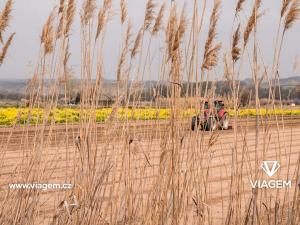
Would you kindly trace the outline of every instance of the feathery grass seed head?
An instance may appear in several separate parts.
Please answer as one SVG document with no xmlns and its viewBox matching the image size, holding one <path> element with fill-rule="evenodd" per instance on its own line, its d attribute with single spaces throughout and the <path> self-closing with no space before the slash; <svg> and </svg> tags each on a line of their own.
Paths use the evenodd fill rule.
<svg viewBox="0 0 300 225">
<path fill-rule="evenodd" d="M 252 10 L 252 13 L 249 19 L 248 20 L 246 28 L 244 32 L 244 47 L 246 46 L 249 40 L 249 38 L 254 28 L 256 23 L 257 23 L 257 19 L 258 19 L 264 14 L 259 14 L 258 11 L 261 5 L 261 0 L 256 0 Z"/>
<path fill-rule="evenodd" d="M 293 0 L 290 7 L 285 19 L 285 23 L 284 30 L 285 31 L 292 27 L 292 26 L 297 19 L 298 21 L 300 14 L 300 1 L 298 0 Z"/>
<path fill-rule="evenodd" d="M 14 32 L 13 34 L 11 34 L 4 46 L 0 54 L 0 66 L 2 65 L 5 58 L 7 54 L 8 49 L 12 42 L 15 34 Z"/>
<path fill-rule="evenodd" d="M 65 36 L 69 36 L 70 31 L 72 24 L 73 23 L 76 9 L 76 4 L 75 0 L 69 0 L 68 3 L 66 15 L 66 23 L 64 33 Z"/>
<path fill-rule="evenodd" d="M 87 25 L 88 23 L 92 18 L 94 14 L 96 7 L 96 1 L 94 0 L 84 0 L 82 8 L 82 13 L 81 18 L 82 24 Z"/>
<path fill-rule="evenodd" d="M 221 44 L 220 43 L 214 46 L 213 47 L 213 43 L 217 35 L 216 28 L 219 17 L 219 12 L 221 4 L 220 0 L 215 0 L 214 2 L 214 6 L 210 19 L 210 24 L 208 33 L 208 37 L 205 44 L 204 54 L 202 68 L 205 69 L 209 70 L 213 68 L 217 63 L 218 53 L 221 48 Z"/>
<path fill-rule="evenodd" d="M 148 0 L 147 5 L 146 3 L 146 8 L 144 22 L 144 29 L 145 31 L 149 29 L 152 22 L 155 17 L 154 14 L 155 14 L 155 10 L 156 4 L 152 1 L 154 0 Z"/>
<path fill-rule="evenodd" d="M 154 26 L 152 30 L 152 35 L 156 35 L 160 29 L 162 24 L 163 16 L 165 8 L 165 3 L 163 3 L 156 18 Z"/>
<path fill-rule="evenodd" d="M 166 31 L 167 42 L 169 57 L 168 56 L 169 60 L 172 56 L 173 54 L 173 46 L 174 40 L 176 36 L 176 31 L 177 19 L 176 8 L 176 4 L 174 4 L 171 11 L 168 21 L 168 23 Z"/>
<path fill-rule="evenodd" d="M 131 58 L 134 58 L 136 55 L 140 46 L 142 36 L 143 32 L 143 31 L 144 30 L 140 29 L 134 43 L 133 49 L 131 51 Z"/>
<path fill-rule="evenodd" d="M 282 0 L 281 15 L 281 17 L 283 17 L 287 10 L 289 5 L 291 2 L 291 0 Z"/>
<path fill-rule="evenodd" d="M 219 44 L 216 44 L 213 48 L 208 51 L 205 57 L 204 63 L 203 64 L 203 68 L 209 70 L 210 70 L 217 65 L 218 59 L 218 54 L 222 46 L 221 43 L 217 43 Z"/>
<path fill-rule="evenodd" d="M 105 0 L 103 4 L 102 8 L 100 8 L 98 15 L 98 22 L 96 36 L 96 41 L 103 30 L 107 21 L 108 16 L 111 6 L 111 0 Z"/>
<path fill-rule="evenodd" d="M 123 25 L 127 17 L 127 8 L 125 0 L 120 0 L 121 17 L 121 22 Z"/>
<path fill-rule="evenodd" d="M 53 20 L 54 20 L 53 11 L 49 16 L 46 23 L 43 28 L 41 39 L 41 44 L 45 45 L 44 46 L 44 55 L 46 55 L 52 52 L 53 50 L 54 35 Z"/>
<path fill-rule="evenodd" d="M 239 47 L 238 46 L 240 39 L 240 25 L 239 25 L 236 30 L 233 36 L 232 45 L 232 59 L 235 63 L 240 57 L 240 51 L 241 51 Z"/>
<path fill-rule="evenodd" d="M 174 56 L 174 55 L 178 49 L 182 40 L 183 39 L 186 28 L 186 23 L 185 6 L 184 6 L 182 10 L 182 12 L 180 18 L 178 27 L 176 32 L 172 49 L 172 56 Z"/>
<path fill-rule="evenodd" d="M 63 13 L 65 6 L 65 0 L 60 0 L 60 4 L 58 12 L 59 14 Z"/>
<path fill-rule="evenodd" d="M 242 10 L 243 5 L 245 1 L 246 0 L 238 0 L 236 7 L 236 11 L 235 9 L 236 13 L 236 14 Z"/>
<path fill-rule="evenodd" d="M 12 0 L 8 0 L 5 5 L 5 6 L 0 15 L 0 42 L 3 43 L 2 37 L 2 33 L 5 32 L 6 29 L 9 25 L 10 16 L 12 9 L 13 2 Z"/>
</svg>

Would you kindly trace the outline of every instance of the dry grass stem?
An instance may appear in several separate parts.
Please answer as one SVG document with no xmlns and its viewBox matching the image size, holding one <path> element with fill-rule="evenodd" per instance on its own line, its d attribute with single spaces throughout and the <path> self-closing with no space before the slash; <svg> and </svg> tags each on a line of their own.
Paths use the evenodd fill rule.
<svg viewBox="0 0 300 225">
<path fill-rule="evenodd" d="M 66 74 L 67 71 L 67 67 L 69 66 L 67 66 L 71 55 L 69 47 L 69 41 L 67 42 L 67 46 L 66 48 L 64 57 L 63 62 L 65 74 Z"/>
<path fill-rule="evenodd" d="M 129 48 L 130 41 L 132 36 L 132 24 L 130 20 L 128 23 L 128 24 L 126 32 L 125 41 L 125 47 L 127 51 Z"/>
<path fill-rule="evenodd" d="M 232 81 L 233 77 L 233 73 L 232 69 L 233 69 L 230 63 L 228 58 L 229 58 L 225 53 L 223 57 L 224 67 L 224 76 L 225 80 L 229 82 Z M 231 58 L 232 60 L 232 55 Z"/>
</svg>

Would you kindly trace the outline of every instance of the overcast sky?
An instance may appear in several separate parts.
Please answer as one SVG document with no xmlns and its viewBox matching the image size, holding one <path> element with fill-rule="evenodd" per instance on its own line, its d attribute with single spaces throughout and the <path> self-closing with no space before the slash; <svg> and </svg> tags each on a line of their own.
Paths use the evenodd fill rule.
<svg viewBox="0 0 300 225">
<path fill-rule="evenodd" d="M 0 78 L 30 78 L 37 59 L 39 48 L 39 40 L 42 27 L 51 11 L 58 1 L 52 0 L 15 0 L 14 3 L 13 17 L 8 31 L 5 37 L 12 32 L 16 32 L 15 39 L 9 51 L 8 56 L 4 64 L 0 69 Z M 262 53 L 265 59 L 265 64 L 269 65 L 272 60 L 273 48 L 276 30 L 281 4 L 281 0 L 263 0 L 262 8 L 267 13 L 260 22 L 259 36 Z M 298 22 L 287 34 L 282 54 L 280 69 L 281 76 L 293 76 L 299 74 L 299 70 L 293 71 L 293 65 L 296 57 L 300 52 L 300 26 Z M 105 64 L 106 68 L 105 73 L 105 78 L 110 79 L 114 79 L 115 70 L 117 57 L 120 51 L 120 26 L 118 14 L 109 25 L 107 33 L 110 34 L 105 43 L 105 58 L 110 60 L 106 60 Z M 218 27 L 218 39 L 223 42 L 223 50 L 228 50 L 229 48 L 231 30 L 235 5 L 236 0 L 222 0 L 221 18 Z M 79 13 L 78 11 L 75 24 L 72 29 L 71 49 L 72 51 L 71 64 L 77 76 L 80 70 L 80 36 Z M 146 0 L 127 0 L 129 15 L 136 30 L 140 26 L 143 20 Z M 190 11 L 193 0 L 185 0 L 188 6 L 187 14 L 190 20 L 192 15 Z M 205 22 L 205 27 L 207 27 L 209 22 L 208 18 L 210 13 L 211 6 L 213 1 L 209 0 L 209 4 L 208 11 Z M 115 13 L 119 13 L 119 0 L 113 0 Z M 246 14 L 247 17 L 250 11 L 246 9 L 252 5 L 253 0 L 247 0 L 245 8 Z M 77 0 L 77 11 L 81 9 L 82 0 Z M 3 8 L 5 0 L 0 0 L 0 8 Z M 184 0 L 178 0 L 179 7 L 183 4 Z M 98 5 L 102 4 L 102 0 L 97 0 Z M 161 4 L 163 0 L 156 0 L 157 3 Z M 222 62 L 218 71 L 222 70 Z M 246 69 L 245 73 L 250 74 Z M 153 79 L 153 76 L 148 79 Z"/>
</svg>

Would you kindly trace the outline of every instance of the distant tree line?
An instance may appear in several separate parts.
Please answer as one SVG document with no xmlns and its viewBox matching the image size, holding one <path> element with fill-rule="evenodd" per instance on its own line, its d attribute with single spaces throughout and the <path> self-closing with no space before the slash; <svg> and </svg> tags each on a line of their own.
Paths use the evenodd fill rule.
<svg viewBox="0 0 300 225">
<path fill-rule="evenodd" d="M 122 103 L 125 104 L 129 98 L 129 102 L 138 101 L 142 101 L 146 102 L 155 101 L 159 98 L 169 98 L 171 95 L 172 84 L 152 82 L 146 85 L 141 85 L 142 88 L 137 89 L 139 90 L 125 97 Z M 275 89 L 275 99 L 284 101 L 289 102 L 293 102 L 300 105 L 300 84 L 295 86 L 277 86 Z M 217 82 L 210 82 L 202 84 L 202 91 L 201 96 L 204 96 L 205 89 L 207 84 L 207 88 L 210 92 L 214 92 L 215 96 L 221 96 L 225 97 L 230 98 L 232 92 L 230 83 L 225 81 L 221 81 Z M 240 104 L 244 106 L 248 105 L 250 100 L 255 98 L 255 89 L 254 85 L 245 82 L 241 82 L 239 93 L 240 99 Z M 71 92 L 68 99 L 65 101 L 63 92 L 59 96 L 59 103 L 64 105 L 67 101 L 67 104 L 78 105 L 81 101 L 81 94 L 79 90 L 72 85 L 72 89 L 77 91 Z M 179 84 L 181 88 L 180 97 L 191 97 L 195 96 L 196 92 L 196 83 L 182 83 L 184 84 Z M 27 99 L 29 97 L 24 94 L 4 91 L 0 93 L 0 100 L 8 100 L 19 101 L 23 98 Z M 99 98 L 99 105 L 106 106 L 112 105 L 115 101 L 115 97 L 114 97 L 104 95 Z M 270 95 L 270 88 L 265 85 L 261 85 L 259 89 L 259 97 L 262 99 L 269 99 Z M 116 92 L 113 89 L 112 92 Z M 130 93 L 128 89 L 127 93 Z"/>
<path fill-rule="evenodd" d="M 272 88 L 275 90 L 275 100 L 280 100 L 290 102 L 294 102 L 300 105 L 300 85 L 295 86 L 276 86 Z M 158 96 L 163 98 L 167 98 L 171 96 L 171 85 L 162 84 L 148 88 L 143 89 L 141 96 L 142 101 L 152 101 Z M 244 106 L 248 104 L 251 99 L 255 99 L 255 89 L 254 85 L 251 85 L 241 82 L 239 93 L 240 99 L 240 104 Z M 232 92 L 230 82 L 215 82 L 217 83 L 208 82 L 208 90 L 213 90 L 216 96 L 223 96 L 230 97 Z M 185 83 L 181 85 L 181 97 L 191 97 L 195 96 L 196 90 L 196 83 L 189 84 Z M 270 88 L 266 86 L 261 86 L 259 89 L 259 95 L 260 99 L 269 99 L 271 95 Z M 201 96 L 204 96 L 205 92 L 205 88 L 206 84 L 203 84 Z"/>
</svg>

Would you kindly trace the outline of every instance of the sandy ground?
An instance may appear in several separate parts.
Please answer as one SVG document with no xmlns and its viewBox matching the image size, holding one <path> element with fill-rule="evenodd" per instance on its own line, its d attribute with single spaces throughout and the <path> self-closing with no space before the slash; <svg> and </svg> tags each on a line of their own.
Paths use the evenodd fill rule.
<svg viewBox="0 0 300 225">
<path fill-rule="evenodd" d="M 97 175 L 101 176 L 106 169 L 111 168 L 102 183 L 101 199 L 104 203 L 115 198 L 121 204 L 125 204 L 125 200 L 122 196 L 128 191 L 128 185 L 135 198 L 133 203 L 142 213 L 146 211 L 148 200 L 154 198 L 161 185 L 165 187 L 171 176 L 175 180 L 183 195 L 179 201 L 185 201 L 184 215 L 180 215 L 186 224 L 192 224 L 199 216 L 195 202 L 196 201 L 204 214 L 210 218 L 210 224 L 224 224 L 230 203 L 240 207 L 246 210 L 254 193 L 250 181 L 261 180 L 292 180 L 292 189 L 258 189 L 257 199 L 260 208 L 268 199 L 272 201 L 287 202 L 291 201 L 296 190 L 300 152 L 300 123 L 292 126 L 266 128 L 260 127 L 257 134 L 253 127 L 239 128 L 236 133 L 232 130 L 228 131 L 204 132 L 192 132 L 185 128 L 178 126 L 175 133 L 177 142 L 172 142 L 172 132 L 159 125 L 154 125 L 145 129 L 141 129 L 136 133 L 134 128 L 129 135 L 117 129 L 111 129 L 111 133 L 99 132 L 97 151 Z M 38 183 L 69 183 L 73 184 L 84 175 L 74 169 L 81 163 L 79 150 L 72 142 L 77 133 L 56 136 L 54 131 L 51 137 L 52 144 L 46 148 L 38 150 L 43 152 L 40 169 L 43 179 Z M 28 164 L 28 160 L 34 154 L 32 145 L 23 140 L 18 143 L 13 139 L 14 143 L 10 143 L 1 150 L 0 171 L 0 189 L 2 194 L 7 191 L 9 183 L 23 183 L 26 176 L 24 169 Z M 55 190 L 41 191 L 40 204 L 40 222 L 46 224 L 53 215 L 58 206 L 65 198 L 65 194 L 70 195 L 71 191 Z M 267 176 L 260 166 L 264 160 L 273 160 L 279 162 L 280 168 L 273 177 Z M 175 162 L 176 174 L 170 173 L 168 169 L 172 167 L 172 154 L 173 150 L 179 153 L 178 161 Z M 171 185 L 165 194 L 171 194 Z M 231 177 L 235 177 L 235 184 L 231 183 Z M 108 216 L 109 212 L 104 209 L 103 214 Z M 76 190 L 81 189 L 75 185 Z M 129 139 L 131 144 L 126 144 Z M 239 168 L 237 172 L 234 168 Z M 119 132 L 117 136 L 115 132 Z"/>
</svg>

